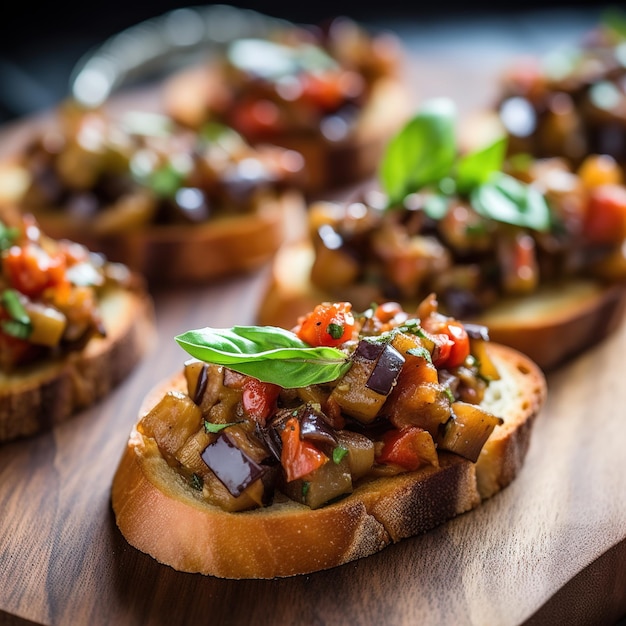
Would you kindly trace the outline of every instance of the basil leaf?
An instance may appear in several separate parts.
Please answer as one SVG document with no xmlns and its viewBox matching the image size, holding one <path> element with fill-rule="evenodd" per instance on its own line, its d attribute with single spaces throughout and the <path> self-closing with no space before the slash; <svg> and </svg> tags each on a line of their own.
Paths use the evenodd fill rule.
<svg viewBox="0 0 626 626">
<path fill-rule="evenodd" d="M 547 231 L 550 227 L 550 210 L 544 197 L 533 185 L 527 185 L 508 175 L 500 173 L 493 177 L 487 182 L 475 188 L 471 194 L 471 203 L 475 210 L 484 217 L 512 225 L 528 228 L 539 231 Z"/>
<path fill-rule="evenodd" d="M 5 289 L 2 293 L 1 302 L 12 319 L 23 325 L 29 325 L 31 322 L 30 318 L 20 299 L 18 292 L 13 289 Z"/>
<path fill-rule="evenodd" d="M 30 335 L 32 331 L 31 323 L 25 324 L 14 319 L 0 320 L 0 327 L 5 334 L 11 336 L 21 339 L 27 339 Z"/>
<path fill-rule="evenodd" d="M 312 347 L 299 339 L 294 333 L 277 327 L 267 326 L 236 326 L 230 329 L 205 328 L 188 331 L 175 338 L 179 345 L 194 357 L 207 362 L 225 366 L 233 370 L 256 378 L 262 381 L 277 384 L 285 388 L 294 388 L 336 380 L 349 369 L 350 363 L 346 354 L 336 348 L 326 347 Z"/>
<path fill-rule="evenodd" d="M 439 98 L 428 101 L 418 112 L 389 143 L 382 158 L 379 173 L 381 184 L 388 197 L 390 205 L 401 203 L 407 194 L 417 191 L 427 185 L 435 183 L 450 173 L 456 158 L 456 141 L 455 137 L 456 109 L 452 100 L 445 98 Z"/>
<path fill-rule="evenodd" d="M 155 170 L 149 174 L 143 182 L 154 191 L 157 196 L 162 197 L 173 197 L 183 184 L 186 174 L 175 167 L 170 162 L 160 168 Z"/>
<path fill-rule="evenodd" d="M 503 165 L 506 150 L 507 138 L 503 136 L 485 147 L 465 155 L 458 160 L 457 169 L 456 181 L 459 194 L 468 194 L 475 187 L 488 181 L 488 180 L 493 173 L 501 170 Z"/>
<path fill-rule="evenodd" d="M 7 250 L 13 245 L 20 235 L 20 230 L 16 227 L 11 227 L 7 226 L 0 220 L 0 251 Z"/>
</svg>

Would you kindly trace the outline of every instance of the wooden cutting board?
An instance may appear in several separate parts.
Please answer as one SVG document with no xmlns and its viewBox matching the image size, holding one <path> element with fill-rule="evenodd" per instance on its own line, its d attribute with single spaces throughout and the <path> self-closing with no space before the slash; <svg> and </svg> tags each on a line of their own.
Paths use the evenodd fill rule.
<svg viewBox="0 0 626 626">
<path fill-rule="evenodd" d="M 130 547 L 116 528 L 110 505 L 110 484 L 142 397 L 157 381 L 179 370 L 187 355 L 174 342 L 175 335 L 191 328 L 251 323 L 267 277 L 267 270 L 204 288 L 156 293 L 158 336 L 150 352 L 128 380 L 103 402 L 49 433 L 0 446 L 0 624 L 13 626 L 31 623 L 61 626 L 88 625 L 178 624 L 289 625 L 293 624 L 460 625 L 611 624 L 626 613 L 626 402 L 623 357 L 626 352 L 626 324 L 609 339 L 548 377 L 549 398 L 535 425 L 526 464 L 513 484 L 478 508 L 422 536 L 408 539 L 368 558 L 317 574 L 270 581 L 231 581 L 177 572 Z M 444 65 L 415 58 L 410 70 L 418 96 L 457 95 L 467 108 L 484 101 L 493 77 L 483 68 L 457 62 Z M 5 149 L 24 127 L 5 131 Z"/>
</svg>

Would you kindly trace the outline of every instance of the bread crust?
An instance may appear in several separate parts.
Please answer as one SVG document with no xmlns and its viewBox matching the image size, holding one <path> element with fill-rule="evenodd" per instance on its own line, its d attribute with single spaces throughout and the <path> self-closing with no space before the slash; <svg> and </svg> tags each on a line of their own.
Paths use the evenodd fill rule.
<svg viewBox="0 0 626 626">
<path fill-rule="evenodd" d="M 491 340 L 508 345 L 524 353 L 545 371 L 550 371 L 607 337 L 621 324 L 626 312 L 626 286 L 622 283 L 605 284 L 590 280 L 578 280 L 565 283 L 559 288 L 545 288 L 533 296 L 505 300 L 473 321 L 488 325 Z M 310 311 L 316 303 L 337 299 L 311 285 L 310 273 L 314 258 L 313 246 L 307 240 L 301 240 L 285 245 L 275 256 L 268 282 L 260 303 L 257 318 L 259 324 L 292 328 L 298 317 Z M 406 311 L 414 308 L 418 303 L 402 303 Z"/>
<path fill-rule="evenodd" d="M 228 513 L 201 500 L 180 476 L 160 455 L 155 442 L 133 429 L 113 480 L 111 498 L 117 524 L 124 537 L 133 546 L 177 570 L 230 578 L 271 578 L 304 574 L 338 566 L 372 554 L 399 540 L 425 532 L 462 513 L 469 511 L 508 484 L 522 468 L 533 423 L 544 401 L 546 392 L 545 380 L 540 369 L 523 355 L 505 346 L 491 344 L 488 349 L 504 375 L 494 386 L 492 399 L 506 423 L 496 427 L 486 445 L 487 453 L 475 464 L 450 453 L 440 452 L 440 468 L 429 466 L 413 472 L 371 480 L 358 486 L 353 493 L 341 500 L 315 510 L 286 499 L 253 511 Z M 140 418 L 166 390 L 183 387 L 182 372 L 159 385 L 147 396 L 140 412 Z M 480 483 L 489 485 L 489 489 L 481 491 Z"/>
<path fill-rule="evenodd" d="M 107 289 L 100 301 L 100 308 L 107 335 L 103 338 L 92 338 L 81 351 L 72 352 L 61 357 L 23 367 L 11 374 L 0 373 L 0 441 L 7 441 L 36 434 L 67 420 L 81 410 L 96 403 L 127 377 L 147 350 L 154 336 L 154 314 L 152 301 L 144 290 L 115 287 Z"/>
<path fill-rule="evenodd" d="M 403 81 L 398 77 L 390 76 L 381 78 L 374 83 L 367 103 L 359 113 L 357 124 L 345 139 L 338 141 L 325 140 L 320 136 L 312 133 L 308 134 L 281 133 L 272 138 L 273 144 L 299 152 L 304 158 L 306 176 L 301 188 L 310 193 L 345 186 L 367 178 L 375 172 L 388 141 L 410 114 L 410 96 Z M 163 90 L 164 108 L 171 117 L 184 125 L 198 128 L 205 118 L 207 105 L 219 90 L 219 72 L 209 67 L 201 66 L 187 69 L 174 76 L 165 83 Z"/>
</svg>

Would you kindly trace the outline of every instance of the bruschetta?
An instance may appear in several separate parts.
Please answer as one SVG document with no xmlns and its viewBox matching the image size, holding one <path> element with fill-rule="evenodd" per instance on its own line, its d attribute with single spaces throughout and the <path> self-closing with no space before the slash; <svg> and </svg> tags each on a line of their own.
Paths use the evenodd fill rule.
<svg viewBox="0 0 626 626">
<path fill-rule="evenodd" d="M 332 568 L 374 553 L 395 542 L 425 532 L 473 508 L 508 485 L 522 469 L 534 422 L 546 398 L 546 381 L 540 369 L 524 354 L 490 341 L 486 327 L 463 324 L 438 312 L 435 294 L 430 294 L 412 313 L 393 302 L 381 303 L 357 314 L 348 302 L 321 302 L 289 331 L 275 327 L 239 326 L 228 329 L 201 328 L 175 337 L 190 356 L 181 370 L 147 394 L 112 481 L 112 506 L 120 532 L 131 545 L 176 570 L 235 579 L 287 577 Z"/>
<path fill-rule="evenodd" d="M 285 238 L 290 217 L 303 209 L 303 201 L 295 183 L 303 167 L 302 157 L 295 152 L 272 146 L 252 148 L 233 130 L 217 124 L 206 124 L 199 133 L 183 128 L 164 115 L 130 109 L 116 116 L 103 110 L 83 109 L 72 102 L 59 107 L 55 121 L 33 137 L 20 154 L 8 158 L 0 169 L 3 185 L 0 202 L 36 216 L 44 231 L 54 238 L 68 238 L 106 255 L 109 260 L 123 263 L 146 278 L 151 287 L 176 283 L 202 283 L 256 269 L 268 261 Z"/>
<path fill-rule="evenodd" d="M 394 298 L 409 308 L 431 291 L 438 293 L 442 311 L 457 318 L 487 324 L 493 340 L 519 349 L 547 371 L 603 339 L 622 322 L 626 300 L 626 260 L 624 256 L 626 237 L 626 188 L 621 183 L 619 165 L 605 156 L 591 155 L 575 171 L 562 159 L 505 158 L 506 140 L 503 136 L 472 152 L 459 154 L 455 141 L 455 109 L 449 99 L 430 100 L 390 143 L 380 168 L 380 186 L 368 188 L 344 202 L 320 201 L 312 204 L 308 214 L 309 236 L 284 247 L 275 258 L 269 282 L 259 308 L 258 323 L 283 325 L 307 311 L 314 302 L 346 298 L 361 310 L 371 303 Z"/>
<path fill-rule="evenodd" d="M 165 83 L 163 97 L 165 110 L 177 120 L 193 128 L 198 128 L 208 120 L 217 120 L 234 128 L 252 144 L 269 143 L 297 151 L 305 159 L 305 176 L 301 184 L 307 192 L 314 193 L 349 185 L 369 177 L 374 173 L 385 143 L 410 114 L 411 99 L 404 79 L 404 57 L 399 38 L 388 32 L 373 34 L 351 19 L 342 17 L 331 20 L 325 27 L 292 25 L 275 29 L 263 37 L 235 39 L 201 65 L 179 72 Z"/>
<path fill-rule="evenodd" d="M 626 16 L 615 8 L 606 12 L 596 27 L 586 33 L 582 40 L 555 49 L 542 56 L 527 56 L 515 59 L 502 72 L 495 101 L 489 110 L 476 114 L 474 122 L 485 129 L 498 127 L 508 134 L 510 154 L 527 153 L 541 158 L 557 156 L 565 158 L 577 168 L 589 154 L 607 154 L 622 166 L 626 166 L 626 94 L 623 87 L 626 74 L 623 51 L 626 45 Z"/>
<path fill-rule="evenodd" d="M 154 318 L 152 302 L 145 289 L 143 280 L 121 264 L 108 262 L 102 255 L 93 253 L 80 244 L 66 240 L 55 240 L 43 233 L 32 216 L 2 215 L 0 222 L 0 443 L 47 430 L 97 402 L 128 377 L 149 347 L 154 335 Z"/>
</svg>

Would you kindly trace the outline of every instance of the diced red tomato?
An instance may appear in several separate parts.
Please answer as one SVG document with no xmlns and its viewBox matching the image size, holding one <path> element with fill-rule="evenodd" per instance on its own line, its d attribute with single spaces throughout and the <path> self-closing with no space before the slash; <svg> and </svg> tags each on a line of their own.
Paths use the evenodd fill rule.
<svg viewBox="0 0 626 626">
<path fill-rule="evenodd" d="M 376 460 L 382 464 L 388 464 L 397 465 L 409 471 L 416 471 L 424 462 L 420 454 L 421 444 L 421 440 L 423 429 L 416 427 L 408 427 L 400 430 L 391 430 L 384 433 L 383 438 L 384 445 Z"/>
<path fill-rule="evenodd" d="M 304 74 L 299 78 L 302 86 L 302 99 L 309 102 L 314 106 L 323 110 L 336 110 L 344 101 L 346 97 L 345 91 L 346 87 L 345 83 L 346 81 L 341 73 L 333 72 L 327 72 L 323 74 Z"/>
<path fill-rule="evenodd" d="M 275 408 L 280 389 L 280 386 L 270 383 L 260 381 L 252 377 L 247 377 L 243 384 L 243 406 L 245 411 L 254 419 L 262 425 L 264 425 L 267 418 Z"/>
<path fill-rule="evenodd" d="M 314 310 L 305 317 L 296 329 L 296 333 L 301 340 L 313 346 L 326 346 L 335 347 L 351 338 L 355 325 L 354 317 L 351 311 L 352 305 L 346 301 L 337 303 L 323 303 L 316 306 Z"/>
<path fill-rule="evenodd" d="M 328 457 L 321 452 L 311 443 L 300 438 L 300 425 L 297 418 L 293 417 L 287 421 L 285 427 L 281 433 L 282 446 L 281 457 L 281 462 L 286 474 L 287 481 L 292 481 L 303 477 L 309 474 L 323 465 L 328 461 Z"/>
<path fill-rule="evenodd" d="M 237 104 L 230 113 L 230 122 L 234 129 L 247 137 L 255 137 L 279 132 L 282 128 L 281 112 L 277 104 L 270 100 L 262 99 L 250 99 Z"/>
<path fill-rule="evenodd" d="M 616 184 L 604 184 L 590 190 L 589 199 L 584 226 L 584 234 L 591 243 L 604 244 L 620 243 L 626 236 L 626 188 Z"/>
<path fill-rule="evenodd" d="M 433 316 L 421 321 L 425 330 L 432 334 L 436 344 L 436 348 L 433 354 L 433 362 L 436 367 L 440 368 L 444 367 L 449 368 L 457 367 L 463 364 L 465 360 L 470 353 L 470 343 L 468 335 L 462 323 L 455 320 L 442 317 L 440 318 Z"/>
<path fill-rule="evenodd" d="M 21 247 L 13 245 L 5 255 L 2 262 L 3 272 L 7 278 L 10 285 L 27 296 L 37 296 L 50 287 L 56 287 L 67 282 L 65 256 L 60 253 L 53 256 L 36 244 L 28 243 Z"/>
</svg>

